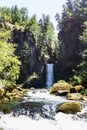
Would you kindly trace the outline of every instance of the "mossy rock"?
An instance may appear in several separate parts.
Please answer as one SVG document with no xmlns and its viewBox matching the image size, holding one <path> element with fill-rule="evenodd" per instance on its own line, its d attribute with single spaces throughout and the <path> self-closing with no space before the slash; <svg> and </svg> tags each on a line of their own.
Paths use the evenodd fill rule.
<svg viewBox="0 0 87 130">
<path fill-rule="evenodd" d="M 2 98 L 4 96 L 5 92 L 4 88 L 0 88 L 0 98 Z"/>
<path fill-rule="evenodd" d="M 4 102 L 8 102 L 10 100 L 8 98 L 4 96 L 1 101 Z"/>
<path fill-rule="evenodd" d="M 82 100 L 82 95 L 79 93 L 68 93 L 66 96 L 67 99 L 70 100 Z"/>
<path fill-rule="evenodd" d="M 82 98 L 86 103 L 87 101 L 87 96 L 85 95 L 83 95 Z"/>
<path fill-rule="evenodd" d="M 58 93 L 52 86 L 49 90 L 50 94 L 53 94 L 58 95 Z"/>
<path fill-rule="evenodd" d="M 58 107 L 57 106 L 56 112 L 62 112 L 68 114 L 74 114 L 78 112 L 81 112 L 82 108 L 82 107 L 79 103 L 75 102 L 65 102 L 62 104 Z"/>
<path fill-rule="evenodd" d="M 23 95 L 27 93 L 27 89 L 23 89 L 17 90 L 19 89 L 13 89 L 11 93 L 13 99 L 20 99 Z"/>
<path fill-rule="evenodd" d="M 84 86 L 81 85 L 77 85 L 73 87 L 71 91 L 72 92 L 82 92 L 80 91 L 84 90 Z"/>
<path fill-rule="evenodd" d="M 60 94 L 65 95 L 70 92 L 70 90 L 74 87 L 72 85 L 66 82 L 56 82 L 58 83 L 54 83 L 52 87 L 50 89 L 50 94 L 57 94 L 62 95 Z"/>
</svg>

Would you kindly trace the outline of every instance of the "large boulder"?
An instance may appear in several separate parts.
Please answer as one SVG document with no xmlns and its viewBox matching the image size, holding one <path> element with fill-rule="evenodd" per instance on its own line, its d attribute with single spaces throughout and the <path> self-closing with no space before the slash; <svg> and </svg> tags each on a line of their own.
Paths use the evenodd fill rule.
<svg viewBox="0 0 87 130">
<path fill-rule="evenodd" d="M 50 89 L 50 93 L 53 94 L 53 93 L 56 94 L 61 95 L 65 95 L 70 92 L 70 90 L 74 87 L 72 85 L 64 81 L 63 82 L 59 81 L 61 82 L 58 82 L 54 84 L 53 85 Z"/>
<path fill-rule="evenodd" d="M 79 104 L 81 103 L 73 102 L 64 102 L 64 103 L 57 107 L 56 112 L 62 112 L 68 114 L 74 114 L 78 112 L 81 112 L 82 108 L 83 107 Z"/>
</svg>

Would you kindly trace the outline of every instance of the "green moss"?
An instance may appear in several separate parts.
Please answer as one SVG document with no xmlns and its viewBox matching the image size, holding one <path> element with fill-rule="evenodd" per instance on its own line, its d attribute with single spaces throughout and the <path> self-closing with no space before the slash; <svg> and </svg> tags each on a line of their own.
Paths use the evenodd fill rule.
<svg viewBox="0 0 87 130">
<path fill-rule="evenodd" d="M 52 86 L 49 90 L 50 95 L 51 94 L 58 95 L 58 92 L 54 90 L 54 88 Z"/>
<path fill-rule="evenodd" d="M 68 114 L 74 114 L 81 111 L 82 109 L 82 107 L 79 103 L 75 102 L 66 102 L 64 103 L 57 108 L 56 112 L 62 112 Z"/>
</svg>

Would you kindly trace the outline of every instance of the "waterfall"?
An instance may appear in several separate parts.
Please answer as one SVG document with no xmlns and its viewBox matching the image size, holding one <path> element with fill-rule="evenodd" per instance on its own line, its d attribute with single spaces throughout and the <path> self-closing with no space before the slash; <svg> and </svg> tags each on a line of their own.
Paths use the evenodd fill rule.
<svg viewBox="0 0 87 130">
<path fill-rule="evenodd" d="M 46 88 L 50 88 L 53 84 L 54 78 L 54 73 L 53 75 L 54 71 L 53 73 L 53 67 L 54 67 L 53 63 L 49 64 L 46 64 Z"/>
</svg>

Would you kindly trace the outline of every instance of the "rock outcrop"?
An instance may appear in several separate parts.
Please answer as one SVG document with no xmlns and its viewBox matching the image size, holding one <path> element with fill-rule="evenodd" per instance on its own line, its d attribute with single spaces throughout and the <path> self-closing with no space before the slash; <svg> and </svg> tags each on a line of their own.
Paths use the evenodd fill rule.
<svg viewBox="0 0 87 130">
<path fill-rule="evenodd" d="M 59 72 L 62 78 L 66 79 L 74 72 L 71 70 L 76 69 L 76 66 L 81 62 L 80 47 L 80 42 L 79 37 L 82 33 L 83 29 L 82 25 L 83 23 L 86 19 L 83 17 L 79 17 L 80 16 L 73 18 L 73 17 L 66 19 L 66 21 L 64 23 L 63 27 L 60 31 L 58 35 L 58 39 L 61 41 L 60 48 L 58 63 Z"/>
</svg>

